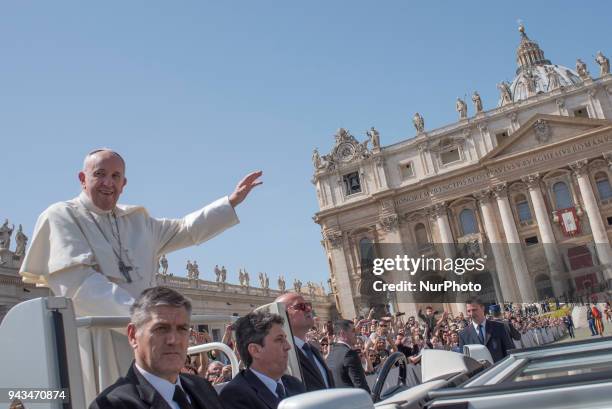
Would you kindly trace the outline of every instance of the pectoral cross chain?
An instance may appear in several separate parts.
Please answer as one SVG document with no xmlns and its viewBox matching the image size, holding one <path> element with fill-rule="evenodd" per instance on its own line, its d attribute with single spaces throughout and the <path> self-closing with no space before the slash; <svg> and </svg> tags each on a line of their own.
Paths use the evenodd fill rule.
<svg viewBox="0 0 612 409">
<path fill-rule="evenodd" d="M 126 265 L 120 258 L 118 265 L 119 270 L 126 279 L 128 283 L 132 282 L 129 271 L 133 270 L 133 267 Z"/>
</svg>

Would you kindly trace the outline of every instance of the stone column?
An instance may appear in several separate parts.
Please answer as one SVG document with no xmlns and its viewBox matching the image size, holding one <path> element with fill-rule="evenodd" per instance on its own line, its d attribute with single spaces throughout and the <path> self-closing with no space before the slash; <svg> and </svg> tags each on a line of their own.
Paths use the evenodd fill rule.
<svg viewBox="0 0 612 409">
<path fill-rule="evenodd" d="M 542 192 L 540 186 L 540 178 L 538 174 L 532 174 L 521 179 L 528 187 L 531 200 L 534 209 L 536 221 L 538 226 L 550 272 L 550 276 L 555 296 L 559 297 L 566 291 L 565 272 L 548 213 Z"/>
<path fill-rule="evenodd" d="M 530 277 L 522 246 L 510 205 L 507 195 L 507 188 L 505 183 L 494 187 L 494 195 L 497 201 L 507 242 L 509 247 L 510 253 L 520 297 L 520 302 L 534 302 L 536 299 L 535 289 Z"/>
<path fill-rule="evenodd" d="M 383 258 L 395 259 L 398 254 L 403 257 L 406 253 L 401 236 L 399 227 L 400 223 L 398 215 L 394 213 L 389 213 L 391 204 L 384 200 L 381 205 L 382 209 L 379 220 L 379 223 L 383 231 L 384 243 L 383 250 Z M 416 315 L 418 311 L 413 293 L 409 292 L 397 292 L 388 294 L 395 303 L 398 311 L 405 312 L 407 316 Z M 402 281 L 418 281 L 421 277 L 419 275 L 411 276 L 404 271 L 394 271 L 390 273 L 386 273 L 378 278 L 384 279 L 388 283 L 399 283 Z"/>
<path fill-rule="evenodd" d="M 441 243 L 443 247 L 444 256 L 447 258 L 455 258 L 455 247 L 454 240 L 448 218 L 447 207 L 445 203 L 437 203 L 431 209 L 432 215 L 436 222 L 440 235 Z"/>
<path fill-rule="evenodd" d="M 326 249 L 331 259 L 331 263 L 338 293 L 337 294 L 339 301 L 340 314 L 346 319 L 353 319 L 356 315 L 356 311 L 353 299 L 353 286 L 343 248 L 344 239 L 341 231 L 334 229 L 327 229 L 324 233 Z"/>
<path fill-rule="evenodd" d="M 497 222 L 491 198 L 491 191 L 487 190 L 478 193 L 475 195 L 478 200 L 483 217 L 483 221 L 486 233 L 491 246 L 492 251 L 496 268 L 496 273 L 493 279 L 497 281 L 495 290 L 499 302 L 513 302 L 518 300 L 511 269 L 507 261 L 503 245 L 503 241 L 497 227 Z"/>
<path fill-rule="evenodd" d="M 578 183 L 585 210 L 587 214 L 593 237 L 598 257 L 600 261 L 605 267 L 605 277 L 608 281 L 612 280 L 612 252 L 610 247 L 610 243 L 605 226 L 602 220 L 598 205 L 587 172 L 587 160 L 582 160 L 569 164 Z"/>
</svg>

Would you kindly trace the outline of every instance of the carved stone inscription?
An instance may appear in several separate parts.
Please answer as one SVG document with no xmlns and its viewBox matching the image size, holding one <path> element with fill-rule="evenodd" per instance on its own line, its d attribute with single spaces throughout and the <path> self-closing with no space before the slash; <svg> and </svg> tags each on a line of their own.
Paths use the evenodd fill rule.
<svg viewBox="0 0 612 409">
<path fill-rule="evenodd" d="M 516 160 L 490 166 L 480 171 L 458 178 L 457 178 L 434 185 L 430 188 L 408 193 L 396 199 L 396 205 L 400 205 L 417 202 L 428 199 L 433 196 L 444 194 L 448 192 L 468 186 L 481 184 L 485 182 L 490 178 L 499 176 L 505 173 L 514 171 L 519 169 L 528 168 L 546 162 L 561 159 L 567 156 L 592 149 L 600 149 L 605 152 L 611 148 L 604 145 L 612 143 L 612 134 L 600 135 L 584 139 L 578 142 L 554 148 Z"/>
</svg>

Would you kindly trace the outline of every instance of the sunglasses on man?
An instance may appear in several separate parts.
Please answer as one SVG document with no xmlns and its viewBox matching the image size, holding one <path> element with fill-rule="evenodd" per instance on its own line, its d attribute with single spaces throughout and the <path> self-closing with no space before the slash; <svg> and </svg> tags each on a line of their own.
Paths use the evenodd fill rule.
<svg viewBox="0 0 612 409">
<path fill-rule="evenodd" d="M 290 308 L 297 311 L 302 311 L 306 312 L 308 311 L 312 311 L 312 303 L 308 302 L 303 302 L 305 303 L 297 303 L 289 307 Z"/>
</svg>

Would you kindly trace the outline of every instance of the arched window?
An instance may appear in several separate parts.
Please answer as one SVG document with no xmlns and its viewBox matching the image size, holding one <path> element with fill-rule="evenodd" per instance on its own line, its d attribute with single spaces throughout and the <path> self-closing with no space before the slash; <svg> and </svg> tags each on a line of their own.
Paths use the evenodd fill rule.
<svg viewBox="0 0 612 409">
<path fill-rule="evenodd" d="M 367 238 L 362 238 L 359 245 L 360 251 L 361 263 L 362 271 L 372 271 L 375 255 L 374 247 L 372 241 Z"/>
<path fill-rule="evenodd" d="M 607 174 L 603 172 L 600 172 L 595 175 L 595 181 L 599 195 L 600 200 L 604 201 L 605 200 L 612 198 L 612 191 Z"/>
<path fill-rule="evenodd" d="M 529 204 L 525 195 L 521 194 L 515 197 L 516 208 L 520 223 L 521 222 L 527 222 L 532 220 L 532 217 L 530 209 Z"/>
<path fill-rule="evenodd" d="M 573 207 L 573 203 L 571 197 L 570 192 L 566 183 L 562 182 L 558 182 L 553 185 L 553 193 L 554 193 L 556 209 L 558 210 Z"/>
<path fill-rule="evenodd" d="M 414 227 L 414 232 L 417 244 L 419 248 L 421 248 L 429 245 L 429 241 L 425 225 L 423 223 L 419 223 Z"/>
<path fill-rule="evenodd" d="M 463 235 L 473 234 L 477 232 L 477 226 L 476 219 L 474 213 L 472 209 L 465 209 L 460 212 L 459 217 L 462 231 Z"/>
</svg>

